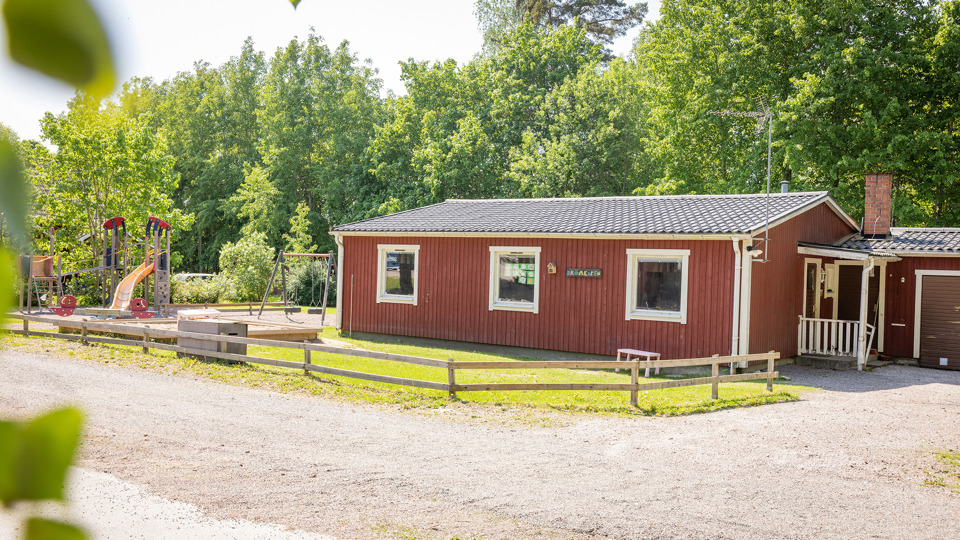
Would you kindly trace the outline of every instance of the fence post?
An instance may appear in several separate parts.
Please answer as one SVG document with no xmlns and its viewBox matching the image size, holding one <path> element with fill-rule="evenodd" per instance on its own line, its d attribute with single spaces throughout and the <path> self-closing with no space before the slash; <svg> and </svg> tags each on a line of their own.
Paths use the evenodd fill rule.
<svg viewBox="0 0 960 540">
<path fill-rule="evenodd" d="M 712 375 L 713 379 L 712 386 L 712 399 L 718 399 L 718 393 L 719 383 L 717 379 L 719 376 L 719 363 L 715 361 L 712 365 Z"/>
<path fill-rule="evenodd" d="M 631 404 L 634 408 L 638 407 L 638 381 L 640 366 L 640 361 L 638 356 L 631 368 L 631 384 L 633 385 L 633 389 L 631 391 Z"/>
<path fill-rule="evenodd" d="M 455 385 L 455 374 L 454 363 L 452 359 L 448 359 L 448 374 L 449 396 L 452 398 L 456 398 L 456 392 L 453 388 Z"/>
<path fill-rule="evenodd" d="M 28 319 L 24 318 L 22 319 L 23 327 L 23 331 L 25 336 L 27 336 L 29 331 L 29 323 Z"/>
<path fill-rule="evenodd" d="M 304 349 L 304 375 L 309 375 L 309 370 L 305 368 L 307 367 L 306 366 L 311 364 L 311 351 L 308 349 Z"/>
<path fill-rule="evenodd" d="M 143 330 L 142 345 L 142 350 L 144 354 L 149 354 L 148 339 L 148 333 L 146 329 Z"/>
<path fill-rule="evenodd" d="M 767 369 L 768 373 L 773 373 L 775 369 L 775 362 L 774 351 L 770 351 L 769 353 Z M 767 375 L 767 390 L 772 393 L 773 390 L 773 379 L 772 375 Z"/>
<path fill-rule="evenodd" d="M 715 361 L 712 365 L 712 377 L 715 379 L 712 383 L 712 399 L 718 399 L 718 395 L 719 383 L 716 379 L 719 377 L 719 363 Z M 719 354 L 715 354 L 711 356 L 714 358 L 719 358 Z M 731 367 L 733 364 L 731 361 Z M 732 375 L 732 368 L 731 373 Z"/>
<path fill-rule="evenodd" d="M 81 345 L 86 345 L 88 344 L 87 339 L 88 330 L 86 324 L 81 324 Z"/>
</svg>

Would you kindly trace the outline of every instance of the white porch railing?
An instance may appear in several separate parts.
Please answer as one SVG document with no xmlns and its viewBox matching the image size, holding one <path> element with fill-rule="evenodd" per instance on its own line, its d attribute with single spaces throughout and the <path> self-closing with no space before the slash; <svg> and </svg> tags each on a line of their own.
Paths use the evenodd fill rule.
<svg viewBox="0 0 960 540">
<path fill-rule="evenodd" d="M 866 355 L 861 355 L 859 348 L 859 321 L 809 318 L 801 316 L 798 329 L 798 354 L 816 354 L 820 355 L 856 357 L 861 365 L 866 362 Z M 874 326 L 867 324 L 867 346 L 865 350 L 869 351 L 872 345 L 874 330 Z"/>
</svg>

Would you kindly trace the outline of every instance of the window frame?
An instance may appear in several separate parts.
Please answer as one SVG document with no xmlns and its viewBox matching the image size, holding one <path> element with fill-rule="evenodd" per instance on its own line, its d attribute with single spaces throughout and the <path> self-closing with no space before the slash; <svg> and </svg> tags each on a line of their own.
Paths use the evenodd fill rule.
<svg viewBox="0 0 960 540">
<path fill-rule="evenodd" d="M 541 267 L 540 263 L 541 247 L 522 246 L 489 246 L 490 256 L 489 299 L 488 307 L 489 311 L 499 310 L 531 312 L 535 314 L 539 313 L 539 297 L 541 277 Z M 504 301 L 499 300 L 499 258 L 500 254 L 527 256 L 533 256 L 535 260 L 534 300 L 532 304 Z"/>
<path fill-rule="evenodd" d="M 645 320 L 687 323 L 688 286 L 689 276 L 689 262 L 690 250 L 672 249 L 626 249 L 627 258 L 625 320 Z M 679 262 L 681 266 L 680 310 L 676 312 L 644 309 L 637 308 L 637 262 Z"/>
<path fill-rule="evenodd" d="M 378 244 L 377 271 L 377 303 L 401 303 L 414 305 L 418 305 L 419 277 L 419 255 L 420 245 Z M 406 295 L 388 294 L 386 291 L 386 261 L 388 252 L 414 253 L 413 282 L 413 295 Z"/>
</svg>

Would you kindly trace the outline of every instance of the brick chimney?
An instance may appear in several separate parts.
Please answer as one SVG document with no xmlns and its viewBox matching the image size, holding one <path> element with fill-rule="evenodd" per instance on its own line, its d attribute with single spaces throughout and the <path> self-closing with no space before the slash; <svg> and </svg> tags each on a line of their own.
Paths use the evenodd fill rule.
<svg viewBox="0 0 960 540">
<path fill-rule="evenodd" d="M 862 235 L 868 238 L 883 238 L 889 236 L 891 224 L 891 200 L 893 175 L 888 173 L 867 174 L 865 178 L 865 206 Z"/>
</svg>

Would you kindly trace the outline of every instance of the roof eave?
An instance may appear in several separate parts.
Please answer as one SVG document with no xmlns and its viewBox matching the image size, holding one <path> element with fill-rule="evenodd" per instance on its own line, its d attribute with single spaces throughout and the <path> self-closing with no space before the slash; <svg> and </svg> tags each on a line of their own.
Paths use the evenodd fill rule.
<svg viewBox="0 0 960 540">
<path fill-rule="evenodd" d="M 639 240 L 649 239 L 660 240 L 680 239 L 693 240 L 713 240 L 744 239 L 749 238 L 750 234 L 743 232 L 702 233 L 585 233 L 581 232 L 573 233 L 519 232 L 460 232 L 438 231 L 347 231 L 332 229 L 329 234 L 343 236 L 365 236 L 408 237 L 415 236 L 424 237 L 499 238 L 551 238 L 584 239 Z"/>
<path fill-rule="evenodd" d="M 768 226 L 766 221 L 759 223 L 751 227 L 749 235 L 754 236 L 761 232 L 769 226 L 771 228 L 783 223 L 811 209 L 824 202 L 853 230 L 859 232 L 859 224 L 840 207 L 828 192 L 823 191 L 820 196 L 801 206 L 771 217 Z"/>
</svg>

